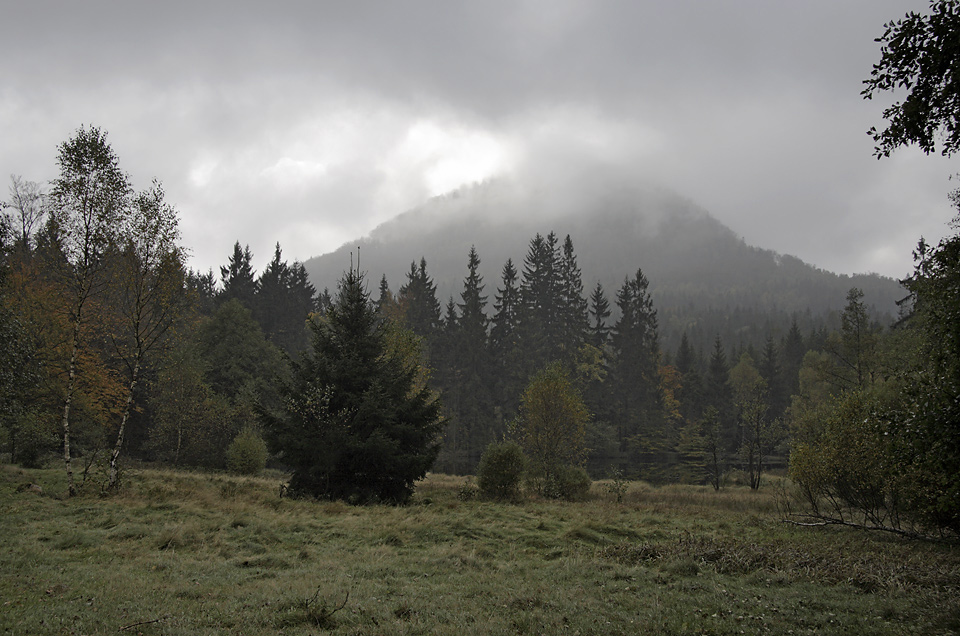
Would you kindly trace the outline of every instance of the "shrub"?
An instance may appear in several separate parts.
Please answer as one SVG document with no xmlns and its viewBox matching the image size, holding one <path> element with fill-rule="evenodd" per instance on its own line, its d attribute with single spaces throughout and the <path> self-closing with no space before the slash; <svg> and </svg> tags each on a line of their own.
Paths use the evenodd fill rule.
<svg viewBox="0 0 960 636">
<path fill-rule="evenodd" d="M 486 496 L 498 499 L 511 499 L 517 497 L 526 462 L 522 449 L 515 441 L 489 444 L 481 458 L 478 469 L 478 483 L 481 493 Z"/>
<path fill-rule="evenodd" d="M 230 471 L 238 474 L 253 475 L 258 473 L 264 468 L 268 454 L 266 444 L 256 431 L 249 427 L 245 427 L 234 439 L 227 450 L 227 466 Z"/>
<path fill-rule="evenodd" d="M 50 423 L 31 413 L 21 416 L 18 420 L 16 430 L 10 431 L 14 438 L 14 456 L 11 458 L 25 468 L 42 468 L 44 458 L 48 453 L 56 449 L 57 441 L 56 436 L 51 429 Z"/>
<path fill-rule="evenodd" d="M 553 481 L 556 491 L 556 498 L 571 500 L 576 500 L 584 498 L 591 488 L 592 482 L 586 470 L 581 467 L 568 465 L 562 467 L 555 472 Z"/>
</svg>

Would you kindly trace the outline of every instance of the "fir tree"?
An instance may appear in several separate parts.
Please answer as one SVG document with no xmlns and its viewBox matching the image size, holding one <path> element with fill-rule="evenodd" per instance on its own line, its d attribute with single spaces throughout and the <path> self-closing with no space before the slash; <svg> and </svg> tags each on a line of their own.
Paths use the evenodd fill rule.
<svg viewBox="0 0 960 636">
<path fill-rule="evenodd" d="M 426 385 L 414 387 L 419 365 L 392 352 L 386 346 L 384 326 L 366 292 L 363 275 L 351 269 L 340 282 L 336 299 L 324 319 L 313 323 L 312 351 L 293 364 L 293 379 L 284 390 L 285 406 L 279 414 L 264 413 L 270 445 L 293 470 L 289 488 L 291 494 L 360 503 L 379 502 L 405 503 L 412 493 L 414 482 L 426 474 L 439 452 L 437 441 L 441 426 L 440 405 Z"/>
<path fill-rule="evenodd" d="M 607 343 L 609 336 L 610 328 L 605 321 L 611 316 L 609 301 L 606 298 L 602 284 L 598 281 L 590 298 L 590 315 L 592 322 L 590 329 L 591 338 L 594 345 L 601 348 Z"/>
<path fill-rule="evenodd" d="M 583 295 L 583 288 L 581 272 L 574 250 L 572 239 L 568 233 L 564 241 L 559 266 L 559 281 L 558 314 L 560 346 L 563 361 L 569 365 L 574 361 L 581 346 L 586 340 L 589 327 L 587 302 Z"/>
<path fill-rule="evenodd" d="M 781 345 L 781 358 L 784 392 L 788 397 L 797 394 L 799 390 L 799 371 L 802 365 L 803 358 L 806 352 L 806 347 L 796 319 L 794 317 L 790 328 Z"/>
<path fill-rule="evenodd" d="M 220 303 L 235 299 L 239 300 L 245 307 L 252 310 L 255 305 L 255 297 L 257 288 L 254 271 L 251 264 L 252 256 L 249 246 L 241 248 L 239 241 L 234 244 L 233 254 L 229 258 L 228 265 L 221 267 L 221 280 L 223 288 L 218 297 Z"/>
<path fill-rule="evenodd" d="M 520 299 L 517 283 L 517 271 L 511 259 L 508 259 L 503 268 L 501 279 L 503 285 L 498 289 L 494 305 L 494 314 L 490 336 L 491 349 L 495 357 L 502 359 L 506 357 L 508 351 L 516 347 L 516 340 Z"/>
<path fill-rule="evenodd" d="M 657 315 L 648 291 L 648 281 L 639 269 L 633 279 L 626 279 L 617 296 L 617 302 L 621 315 L 614 327 L 611 342 L 615 357 L 613 372 L 618 405 L 619 435 L 621 449 L 625 449 L 629 440 L 641 432 L 652 433 L 660 423 L 660 412 L 659 365 L 660 359 Z"/>
<path fill-rule="evenodd" d="M 732 453 L 736 448 L 739 437 L 734 416 L 732 390 L 729 383 L 729 373 L 730 367 L 727 361 L 726 353 L 721 338 L 717 334 L 714 345 L 714 349 L 709 361 L 705 390 L 705 402 L 707 408 L 712 407 L 716 409 L 718 421 L 720 443 L 726 453 Z"/>
<path fill-rule="evenodd" d="M 398 299 L 403 309 L 407 325 L 416 335 L 430 339 L 436 335 L 441 325 L 441 307 L 436 295 L 436 286 L 427 272 L 427 264 L 425 258 L 421 258 L 419 266 L 412 262 L 407 277 L 407 283 L 399 289 Z"/>
<path fill-rule="evenodd" d="M 501 278 L 501 285 L 496 294 L 489 341 L 492 358 L 491 366 L 494 371 L 494 393 L 500 408 L 500 421 L 510 419 L 516 411 L 521 390 L 526 377 L 521 368 L 518 330 L 520 307 L 520 291 L 518 287 L 518 273 L 511 259 L 508 259 L 503 268 Z"/>
<path fill-rule="evenodd" d="M 560 292 L 561 287 L 559 275 L 557 241 L 556 235 L 552 232 L 545 238 L 538 233 L 531 241 L 524 266 L 520 292 L 521 299 L 519 316 L 518 333 L 525 363 L 525 371 L 529 374 L 560 358 L 561 350 L 561 336 L 559 316 Z"/>
<path fill-rule="evenodd" d="M 493 407 L 489 381 L 491 365 L 487 340 L 488 320 L 485 311 L 487 297 L 483 295 L 484 284 L 478 270 L 481 261 L 475 249 L 471 248 L 468 257 L 468 275 L 465 279 L 459 307 L 460 316 L 456 331 L 455 349 L 457 353 L 454 364 L 461 389 L 460 403 L 457 414 L 459 422 L 466 430 L 467 453 L 470 458 L 470 470 L 474 469 L 484 448 L 496 439 L 491 428 Z"/>
</svg>

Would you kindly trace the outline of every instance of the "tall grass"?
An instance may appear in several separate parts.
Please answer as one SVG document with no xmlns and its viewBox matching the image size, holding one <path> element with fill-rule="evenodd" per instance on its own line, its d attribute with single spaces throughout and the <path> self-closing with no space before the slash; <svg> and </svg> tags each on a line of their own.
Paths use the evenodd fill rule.
<svg viewBox="0 0 960 636">
<path fill-rule="evenodd" d="M 157 470 L 129 471 L 125 488 L 113 497 L 60 498 L 66 487 L 58 471 L 26 471 L 4 466 L 0 473 L 0 632 L 14 634 L 119 633 L 162 634 L 511 634 L 766 633 L 949 634 L 960 627 L 960 558 L 955 547 L 874 536 L 839 528 L 815 531 L 783 524 L 776 513 L 776 489 L 713 489 L 631 483 L 619 505 L 600 483 L 587 501 L 571 503 L 531 499 L 516 504 L 457 499 L 464 478 L 433 474 L 420 484 L 411 506 L 352 507 L 338 502 L 297 501 L 279 497 L 280 474 L 257 478 Z M 17 491 L 22 483 L 39 483 L 45 492 Z"/>
</svg>

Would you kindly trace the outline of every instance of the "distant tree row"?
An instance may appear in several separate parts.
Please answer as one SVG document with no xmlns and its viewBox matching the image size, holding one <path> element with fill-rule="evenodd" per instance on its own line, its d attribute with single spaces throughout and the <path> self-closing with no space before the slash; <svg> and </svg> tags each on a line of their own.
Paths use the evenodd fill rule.
<svg viewBox="0 0 960 636">
<path fill-rule="evenodd" d="M 768 337 L 760 353 L 748 347 L 736 352 L 732 364 L 718 335 L 709 359 L 691 347 L 685 334 L 673 356 L 661 350 L 657 314 L 642 269 L 624 280 L 611 303 L 599 282 L 586 296 L 572 238 L 546 234 L 533 237 L 520 270 L 508 259 L 492 300 L 478 271 L 481 260 L 476 248 L 469 251 L 459 302 L 449 299 L 443 312 L 425 258 L 411 264 L 406 280 L 394 296 L 385 277 L 380 278 L 378 306 L 384 319 L 400 320 L 425 341 L 425 363 L 442 398 L 448 419 L 438 466 L 442 470 L 473 473 L 487 444 L 506 438 L 519 411 L 519 399 L 533 377 L 551 364 L 559 363 L 574 380 L 592 415 L 587 432 L 588 462 L 596 476 L 617 469 L 625 474 L 657 480 L 711 481 L 719 488 L 722 476 L 732 468 L 743 468 L 752 486 L 758 487 L 760 472 L 772 461 L 781 468 L 785 465 L 785 411 L 797 387 L 801 361 L 817 334 L 804 339 L 795 320 L 783 338 Z"/>
</svg>

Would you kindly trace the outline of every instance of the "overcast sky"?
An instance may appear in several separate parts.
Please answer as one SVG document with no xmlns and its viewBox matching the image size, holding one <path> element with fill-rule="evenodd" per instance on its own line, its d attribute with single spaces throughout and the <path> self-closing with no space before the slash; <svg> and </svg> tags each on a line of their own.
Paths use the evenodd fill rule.
<svg viewBox="0 0 960 636">
<path fill-rule="evenodd" d="M 261 270 L 279 241 L 289 261 L 326 253 L 433 195 L 497 175 L 556 169 L 569 181 L 568 165 L 599 162 L 628 175 L 659 182 L 696 201 L 752 244 L 790 254 L 841 274 L 874 271 L 899 278 L 911 271 L 911 251 L 921 234 L 933 241 L 946 234 L 952 213 L 946 198 L 957 163 L 909 149 L 878 162 L 866 130 L 881 123 L 882 101 L 860 99 L 861 84 L 878 58 L 883 23 L 927 6 L 922 0 L 735 0 L 607 1 L 603 0 L 304 2 L 4 2 L 4 67 L 0 74 L 0 199 L 6 195 L 6 174 L 44 183 L 56 177 L 56 147 L 84 123 L 101 127 L 139 190 L 158 177 L 180 213 L 183 236 L 195 269 L 219 268 L 237 240 L 250 245 Z"/>
</svg>

